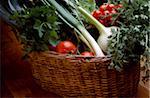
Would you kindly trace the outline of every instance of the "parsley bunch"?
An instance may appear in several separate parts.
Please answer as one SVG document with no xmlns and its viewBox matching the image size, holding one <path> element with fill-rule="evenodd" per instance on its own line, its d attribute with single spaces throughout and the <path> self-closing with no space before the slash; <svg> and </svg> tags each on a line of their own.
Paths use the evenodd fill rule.
<svg viewBox="0 0 150 98">
<path fill-rule="evenodd" d="M 24 10 L 15 12 L 11 17 L 12 20 L 15 21 L 17 29 L 19 30 L 19 39 L 20 37 L 23 44 L 24 44 L 25 48 L 24 48 L 27 53 L 33 51 L 43 51 L 48 50 L 48 44 L 55 45 L 56 45 L 59 40 L 59 38 L 58 34 L 57 34 L 59 30 L 59 26 L 58 17 L 55 12 L 55 8 L 52 6 L 48 7 L 44 6 L 34 6 L 31 8 L 27 8 Z"/>
<path fill-rule="evenodd" d="M 120 21 L 117 22 L 120 24 L 120 31 L 118 32 L 113 31 L 113 33 L 111 37 L 110 36 L 109 46 L 108 44 L 109 50 L 108 48 L 109 53 L 112 57 L 112 61 L 110 65 L 111 68 L 115 68 L 120 71 L 123 67 L 127 67 L 127 65 L 130 63 L 136 63 L 140 61 L 141 54 L 142 55 L 146 57 L 146 67 L 149 68 L 150 66 L 150 26 L 150 4 L 149 0 L 132 0 L 132 2 L 126 2 L 126 0 L 124 0 L 123 2 L 122 0 L 123 7 L 124 8 L 120 10 Z M 128 66 L 129 67 L 127 68 L 131 67 L 132 66 Z"/>
</svg>

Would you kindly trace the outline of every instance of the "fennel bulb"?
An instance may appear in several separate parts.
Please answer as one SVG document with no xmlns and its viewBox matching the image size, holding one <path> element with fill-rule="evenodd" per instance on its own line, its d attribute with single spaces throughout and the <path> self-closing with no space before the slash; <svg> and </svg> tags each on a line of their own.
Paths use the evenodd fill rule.
<svg viewBox="0 0 150 98">
<path fill-rule="evenodd" d="M 85 15 L 83 16 L 87 18 L 86 19 L 98 29 L 99 33 L 100 34 L 98 39 L 97 42 L 101 49 L 105 52 L 107 51 L 108 42 L 108 38 L 112 33 L 111 29 L 117 30 L 119 28 L 115 26 L 110 27 L 106 27 L 97 20 L 90 14 L 88 12 L 82 8 L 83 7 L 78 6 L 78 9 L 82 15 Z"/>
</svg>

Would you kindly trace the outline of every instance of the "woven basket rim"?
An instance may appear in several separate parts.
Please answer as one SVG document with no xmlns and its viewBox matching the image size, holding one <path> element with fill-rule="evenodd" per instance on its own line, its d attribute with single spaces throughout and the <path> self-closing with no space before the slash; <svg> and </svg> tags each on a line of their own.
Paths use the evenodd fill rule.
<svg viewBox="0 0 150 98">
<path fill-rule="evenodd" d="M 111 57 L 107 55 L 107 56 L 102 57 L 90 56 L 77 55 L 73 54 L 63 54 L 53 51 L 34 51 L 30 53 L 29 56 L 31 59 L 33 56 L 34 55 L 41 55 L 45 56 L 54 57 L 58 59 L 66 59 L 72 62 L 88 62 L 86 61 L 91 62 L 95 62 L 95 63 L 100 61 L 103 62 L 109 62 L 111 59 Z"/>
</svg>

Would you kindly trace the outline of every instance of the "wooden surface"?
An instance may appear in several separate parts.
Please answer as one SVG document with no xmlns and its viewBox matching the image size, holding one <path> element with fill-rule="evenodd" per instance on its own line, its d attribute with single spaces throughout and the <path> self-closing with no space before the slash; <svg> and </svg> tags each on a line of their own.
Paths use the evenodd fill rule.
<svg viewBox="0 0 150 98">
<path fill-rule="evenodd" d="M 34 98 L 38 98 L 36 97 L 43 98 L 47 97 L 50 98 L 61 98 L 60 96 L 50 92 L 47 92 L 43 90 L 37 85 L 35 83 L 32 78 L 31 72 L 30 69 L 30 65 L 27 61 L 23 61 L 21 58 L 22 52 L 20 48 L 19 44 L 10 28 L 5 23 L 1 22 L 2 31 L 1 34 L 1 42 L 2 48 L 1 52 L 2 58 L 2 64 L 0 65 L 2 69 L 2 85 L 1 94 L 2 98 L 12 98 L 10 97 L 17 98 L 28 98 L 26 97 Z M 149 95 L 148 90 L 146 90 L 144 86 L 139 85 L 137 97 L 135 98 L 150 98 L 148 97 Z"/>
</svg>

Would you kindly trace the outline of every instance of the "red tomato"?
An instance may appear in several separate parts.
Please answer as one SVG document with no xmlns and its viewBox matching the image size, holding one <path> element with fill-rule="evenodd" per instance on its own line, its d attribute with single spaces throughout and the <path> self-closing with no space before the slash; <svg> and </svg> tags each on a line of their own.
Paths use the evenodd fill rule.
<svg viewBox="0 0 150 98">
<path fill-rule="evenodd" d="M 103 11 L 107 10 L 107 8 L 108 4 L 104 4 L 100 6 L 99 9 L 99 10 L 103 12 Z"/>
<path fill-rule="evenodd" d="M 105 13 L 104 14 L 108 20 L 112 18 L 111 13 L 111 12 L 107 10 L 103 12 Z"/>
<path fill-rule="evenodd" d="M 99 19 L 99 18 L 102 14 L 102 12 L 98 10 L 94 10 L 92 13 L 92 15 L 94 18 Z"/>
<path fill-rule="evenodd" d="M 107 17 L 103 19 L 104 23 L 104 26 L 109 27 L 110 26 L 112 21 L 112 17 Z"/>
<path fill-rule="evenodd" d="M 105 21 L 101 19 L 100 18 L 99 22 L 104 25 L 105 25 Z"/>
<path fill-rule="evenodd" d="M 103 14 L 107 17 L 105 18 L 108 22 L 108 20 L 111 20 L 112 16 L 111 17 L 111 12 L 107 10 L 103 12 L 105 13 Z"/>
<path fill-rule="evenodd" d="M 110 15 L 110 11 L 109 10 L 105 10 L 104 13 L 105 17 L 106 16 Z"/>
<path fill-rule="evenodd" d="M 115 5 L 113 4 L 108 4 L 107 9 L 107 10 L 112 11 L 115 7 Z"/>
<path fill-rule="evenodd" d="M 118 4 L 117 6 L 118 8 L 122 8 L 124 6 L 122 4 Z"/>
<path fill-rule="evenodd" d="M 56 47 L 56 51 L 60 53 L 66 54 L 69 53 L 76 54 L 77 50 L 76 46 L 70 41 L 62 41 L 59 43 L 58 44 Z"/>
<path fill-rule="evenodd" d="M 116 9 L 119 9 L 123 7 L 123 5 L 122 4 L 118 4 L 117 6 L 116 4 Z"/>
<path fill-rule="evenodd" d="M 86 52 L 82 52 L 81 55 L 89 57 L 92 56 L 94 56 L 94 53 L 92 52 L 84 51 Z"/>
<path fill-rule="evenodd" d="M 109 13 L 112 14 L 116 14 L 118 12 L 115 10 L 113 10 Z"/>
</svg>

